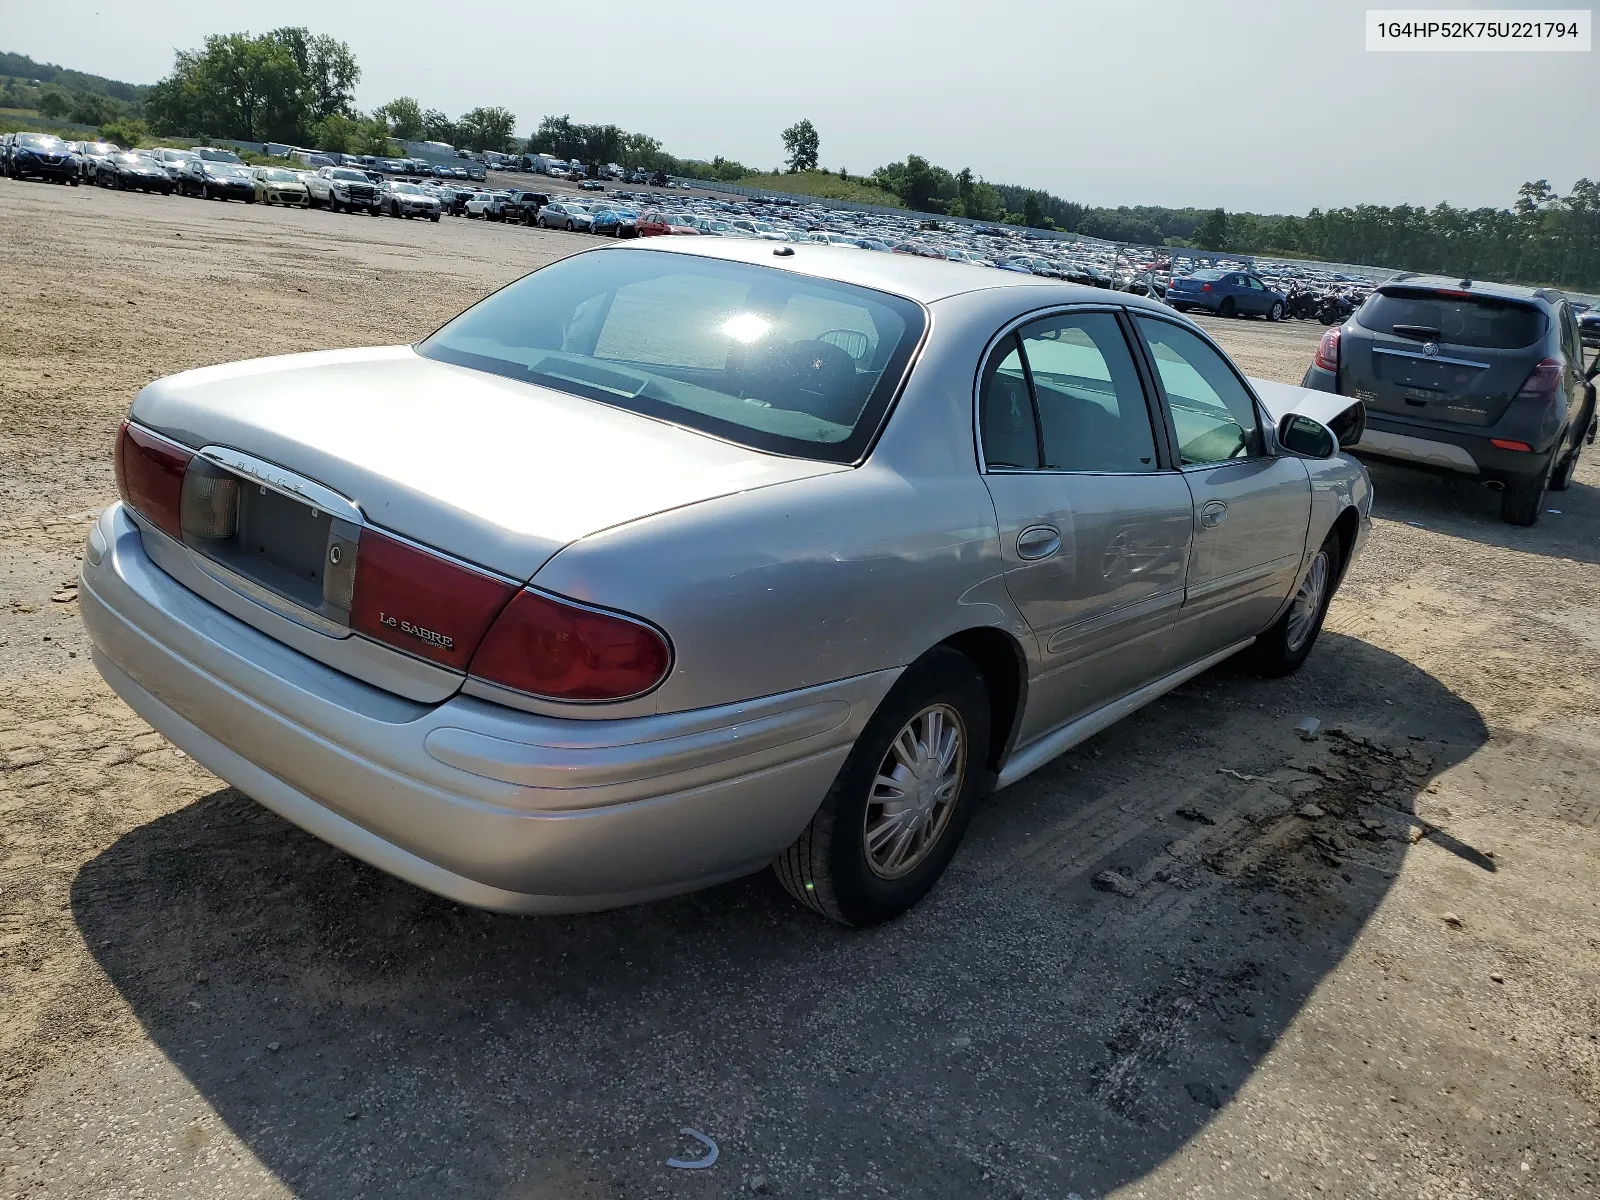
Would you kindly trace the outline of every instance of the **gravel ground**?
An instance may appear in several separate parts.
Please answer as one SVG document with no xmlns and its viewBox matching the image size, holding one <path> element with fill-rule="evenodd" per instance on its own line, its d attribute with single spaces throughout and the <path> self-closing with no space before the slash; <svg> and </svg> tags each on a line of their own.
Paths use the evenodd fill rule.
<svg viewBox="0 0 1600 1200">
<path fill-rule="evenodd" d="M 465 910 L 411 889 L 309 838 L 195 767 L 127 711 L 90 669 L 70 585 L 88 520 L 114 497 L 110 441 L 132 394 L 151 378 L 206 363 L 294 350 L 414 339 L 497 285 L 585 243 L 583 238 L 450 219 L 435 225 L 0 182 L 0 551 L 7 575 L 0 603 L 0 1196 L 602 1197 L 767 1195 L 803 1197 L 1573 1197 L 1600 1193 L 1600 921 L 1597 916 L 1600 616 L 1600 453 L 1533 531 L 1500 525 L 1493 496 L 1469 486 L 1377 469 L 1377 532 L 1335 603 L 1320 646 L 1297 677 L 1265 683 L 1225 664 L 985 803 L 951 872 L 925 904 L 888 928 L 842 933 L 792 906 L 765 875 L 666 903 L 582 918 L 514 919 Z M 1297 381 L 1320 327 L 1217 321 L 1212 330 L 1253 373 Z M 721 1147 L 713 1168 L 675 1171 L 663 1160 L 702 1153 L 681 1128 L 699 1129 Z M 1293 726 L 1309 714 L 1330 732 L 1303 743 Z"/>
</svg>

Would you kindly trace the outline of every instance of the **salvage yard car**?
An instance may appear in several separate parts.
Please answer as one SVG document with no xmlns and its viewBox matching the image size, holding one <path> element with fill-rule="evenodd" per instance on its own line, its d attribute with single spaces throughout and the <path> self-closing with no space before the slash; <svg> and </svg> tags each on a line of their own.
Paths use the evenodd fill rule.
<svg viewBox="0 0 1600 1200">
<path fill-rule="evenodd" d="M 301 176 L 308 187 L 312 206 L 325 206 L 331 212 L 362 211 L 376 216 L 380 205 L 380 190 L 370 177 L 361 170 L 347 167 L 323 166 L 314 173 Z"/>
<path fill-rule="evenodd" d="M 392 217 L 403 218 L 419 217 L 438 222 L 442 208 L 440 198 L 419 185 L 403 182 L 390 182 L 382 191 L 378 210 Z"/>
<path fill-rule="evenodd" d="M 50 134 L 22 132 L 15 135 L 9 149 L 8 172 L 12 178 L 23 179 L 31 177 L 78 186 L 81 173 L 81 159 L 62 139 Z"/>
<path fill-rule="evenodd" d="M 250 170 L 249 174 L 253 180 L 257 199 L 267 205 L 278 204 L 297 207 L 310 207 L 310 191 L 298 172 L 281 167 L 258 167 Z"/>
<path fill-rule="evenodd" d="M 1535 525 L 1543 511 L 1547 490 L 1564 490 L 1571 484 L 1583 447 L 1592 440 L 1596 419 L 1595 389 L 1584 366 L 1579 326 L 1570 302 L 1557 291 L 1403 273 L 1382 284 L 1343 325 L 1324 333 L 1302 385 L 1361 399 L 1368 413 L 1367 429 L 1357 451 L 1410 466 L 1480 481 L 1500 492 L 1502 520 L 1521 526 Z"/>
<path fill-rule="evenodd" d="M 1166 301 L 1180 312 L 1200 308 L 1224 317 L 1259 315 L 1273 321 L 1282 320 L 1286 311 L 1287 299 L 1284 294 L 1270 287 L 1258 276 L 1250 272 L 1208 269 L 1173 278 L 1167 292 Z"/>
<path fill-rule="evenodd" d="M 256 183 L 242 167 L 196 157 L 182 163 L 177 180 L 177 189 L 180 195 L 198 197 L 210 200 L 239 200 L 249 203 L 256 203 Z"/>
<path fill-rule="evenodd" d="M 656 238 L 566 257 L 496 292 L 417 345 L 311 353 L 203 368 L 152 383 L 137 396 L 115 446 L 120 501 L 91 527 L 80 581 L 94 664 L 121 698 L 195 760 L 295 824 L 396 876 L 466 904 L 524 913 L 593 910 L 703 887 L 769 866 L 800 903 L 843 923 L 868 924 L 898 915 L 930 889 L 954 855 L 975 803 L 1216 663 L 1245 651 L 1266 673 L 1292 672 L 1313 649 L 1329 599 L 1369 533 L 1371 488 L 1337 438 L 1359 432 L 1359 402 L 1281 385 L 1254 387 L 1201 330 L 1153 300 L 939 261 L 750 240 Z"/>
<path fill-rule="evenodd" d="M 93 176 L 94 181 L 109 187 L 126 190 L 158 191 L 169 196 L 175 187 L 163 167 L 146 152 L 116 152 L 99 163 Z"/>
</svg>

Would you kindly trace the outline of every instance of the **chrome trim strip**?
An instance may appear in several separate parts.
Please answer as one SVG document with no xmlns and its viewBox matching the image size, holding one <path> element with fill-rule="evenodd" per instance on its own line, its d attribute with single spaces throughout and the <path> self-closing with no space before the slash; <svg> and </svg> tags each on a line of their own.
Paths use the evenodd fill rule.
<svg viewBox="0 0 1600 1200">
<path fill-rule="evenodd" d="M 1013 754 L 1000 772 L 996 787 L 1003 788 L 1016 782 L 1065 752 L 1190 679 L 1251 645 L 1256 639 L 1252 637 L 1228 647 L 1157 680 L 1039 737 Z"/>
<path fill-rule="evenodd" d="M 1386 355 L 1419 361 L 1469 367 L 1484 370 L 1489 369 L 1491 364 L 1439 355 L 1433 356 L 1384 347 L 1372 347 L 1373 355 Z"/>
<path fill-rule="evenodd" d="M 195 566 L 217 582 L 280 616 L 326 636 L 338 639 L 351 637 L 350 627 L 331 620 L 286 598 L 190 548 L 186 547 Z"/>
<path fill-rule="evenodd" d="M 197 454 L 228 470 L 245 476 L 260 485 L 292 499 L 309 504 L 358 526 L 364 526 L 366 522 L 360 508 L 354 502 L 323 485 L 261 459 L 227 447 L 205 446 Z"/>
</svg>

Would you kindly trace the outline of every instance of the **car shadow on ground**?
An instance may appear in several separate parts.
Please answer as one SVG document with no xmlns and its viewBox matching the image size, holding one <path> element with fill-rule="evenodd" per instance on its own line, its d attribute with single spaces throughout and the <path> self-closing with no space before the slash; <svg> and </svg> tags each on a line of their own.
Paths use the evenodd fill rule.
<svg viewBox="0 0 1600 1200">
<path fill-rule="evenodd" d="M 1600 546 L 1589 532 L 1600 519 L 1600 489 L 1575 479 L 1565 491 L 1548 491 L 1539 521 L 1533 528 L 1510 525 L 1500 519 L 1501 494 L 1474 480 L 1419 471 L 1367 458 L 1363 460 L 1374 483 L 1374 516 L 1386 517 L 1483 544 L 1591 564 L 1600 564 Z M 1586 446 L 1578 469 L 1583 472 L 1600 450 Z"/>
<path fill-rule="evenodd" d="M 1408 847 L 1415 798 L 1436 773 L 1471 754 L 1488 736 L 1476 710 L 1413 665 L 1355 639 L 1328 635 L 1299 676 L 1264 682 L 1229 664 L 1205 675 L 983 805 L 948 876 L 920 908 L 884 928 L 849 932 L 822 923 L 786 900 L 766 874 L 672 901 L 591 916 L 521 919 L 470 911 L 413 889 L 325 846 L 228 788 L 129 833 L 80 870 L 72 889 L 73 914 L 90 949 L 154 1041 L 259 1160 L 296 1196 L 730 1194 L 759 1172 L 773 1195 L 1029 1196 L 1103 1193 L 1160 1165 L 1227 1105 L 1383 899 Z M 667 1168 L 665 1158 L 702 1153 L 678 1128 L 694 1127 L 720 1143 L 718 1165 L 698 1173 Z M 1300 740 L 1293 723 L 1308 711 L 1330 722 L 1315 741 Z M 1489 870 L 1493 861 L 1456 842 L 1455 852 Z"/>
</svg>

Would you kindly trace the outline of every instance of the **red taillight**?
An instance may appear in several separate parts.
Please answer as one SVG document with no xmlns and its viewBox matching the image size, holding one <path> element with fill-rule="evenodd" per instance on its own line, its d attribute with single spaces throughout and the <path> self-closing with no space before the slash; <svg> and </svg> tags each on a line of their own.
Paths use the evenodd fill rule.
<svg viewBox="0 0 1600 1200">
<path fill-rule="evenodd" d="M 618 700 L 648 692 L 665 677 L 671 662 L 671 649 L 663 635 L 652 627 L 633 618 L 581 606 L 530 590 L 519 591 L 489 632 L 472 661 L 471 674 L 486 681 L 542 697 L 576 701 Z"/>
<path fill-rule="evenodd" d="M 1543 403 L 1550 401 L 1560 392 L 1566 365 L 1562 359 L 1551 357 L 1543 360 L 1532 370 L 1516 395 L 1516 400 Z"/>
<path fill-rule="evenodd" d="M 1203 292 L 1209 292 L 1213 290 L 1211 283 L 1202 283 L 1201 290 Z"/>
<path fill-rule="evenodd" d="M 118 492 L 129 507 L 163 531 L 176 538 L 181 536 L 181 506 L 184 475 L 194 455 L 188 448 L 124 421 L 115 446 L 115 470 Z"/>
<path fill-rule="evenodd" d="M 1337 326 L 1327 330 L 1322 336 L 1314 356 L 1314 365 L 1326 371 L 1337 373 L 1339 365 L 1341 330 Z"/>
<path fill-rule="evenodd" d="M 1511 451 L 1524 452 L 1531 452 L 1532 448 L 1529 444 L 1519 441 L 1507 439 L 1491 438 L 1491 444 L 1499 448 Z"/>
<path fill-rule="evenodd" d="M 485 632 L 516 591 L 516 585 L 368 528 L 361 531 L 350 620 L 352 630 L 399 649 L 458 671 L 465 671 Z"/>
</svg>

